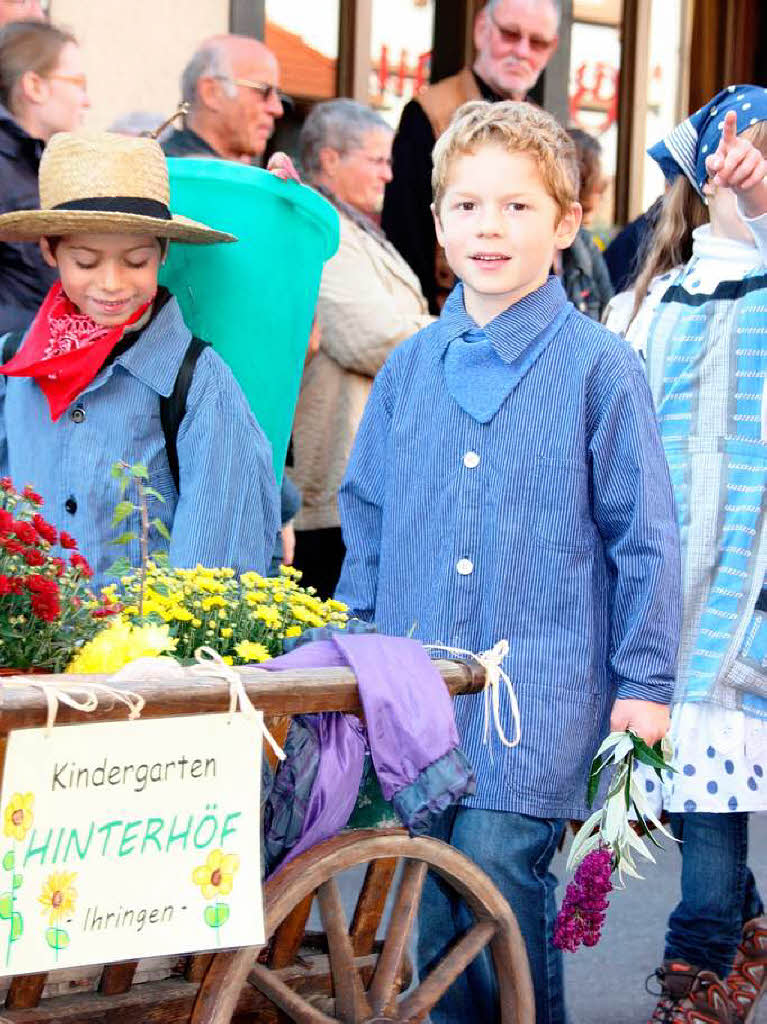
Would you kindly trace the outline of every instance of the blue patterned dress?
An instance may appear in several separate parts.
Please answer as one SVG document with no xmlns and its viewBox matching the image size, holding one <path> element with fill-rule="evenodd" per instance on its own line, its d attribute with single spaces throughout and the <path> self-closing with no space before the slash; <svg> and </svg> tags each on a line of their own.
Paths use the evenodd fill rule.
<svg viewBox="0 0 767 1024">
<path fill-rule="evenodd" d="M 767 593 L 764 587 L 767 564 L 767 533 L 765 526 L 767 483 L 767 216 L 749 223 L 756 244 L 713 236 L 708 225 L 695 231 L 693 257 L 685 267 L 656 281 L 628 336 L 644 356 L 675 493 L 681 536 L 685 606 L 672 718 L 673 757 L 679 772 L 668 779 L 661 795 L 652 776 L 644 784 L 667 810 L 677 812 L 761 811 L 767 807 Z"/>
</svg>

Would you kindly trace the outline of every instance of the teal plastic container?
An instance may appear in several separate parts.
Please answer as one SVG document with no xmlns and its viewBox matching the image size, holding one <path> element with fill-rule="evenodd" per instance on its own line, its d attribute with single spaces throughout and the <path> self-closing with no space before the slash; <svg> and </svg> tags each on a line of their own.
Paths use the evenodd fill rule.
<svg viewBox="0 0 767 1024">
<path fill-rule="evenodd" d="M 281 481 L 323 265 L 338 249 L 339 217 L 332 205 L 306 186 L 282 181 L 261 169 L 221 160 L 169 158 L 171 210 L 237 236 L 237 243 L 206 245 L 172 244 L 159 280 L 178 298 L 187 325 L 195 335 L 210 343 L 231 368 L 272 446 L 275 474 Z"/>
</svg>

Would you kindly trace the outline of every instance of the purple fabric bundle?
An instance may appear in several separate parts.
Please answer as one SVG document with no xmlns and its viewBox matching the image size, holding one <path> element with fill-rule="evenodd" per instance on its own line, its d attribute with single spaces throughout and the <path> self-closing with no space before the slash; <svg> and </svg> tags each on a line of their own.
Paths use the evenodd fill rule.
<svg viewBox="0 0 767 1024">
<path fill-rule="evenodd" d="M 441 677 L 422 646 L 416 641 L 377 634 L 349 635 L 338 633 L 330 639 L 307 644 L 260 666 L 271 671 L 349 666 L 357 677 L 367 732 L 356 716 L 334 713 L 301 716 L 304 722 L 315 732 L 320 748 L 319 765 L 309 799 L 301 835 L 281 864 L 343 828 L 354 809 L 368 745 L 385 800 L 391 801 L 405 788 L 419 781 L 428 768 L 459 745 L 451 700 Z M 442 807 L 473 788 L 473 778 L 468 770 L 460 794 L 437 795 L 437 801 Z"/>
</svg>

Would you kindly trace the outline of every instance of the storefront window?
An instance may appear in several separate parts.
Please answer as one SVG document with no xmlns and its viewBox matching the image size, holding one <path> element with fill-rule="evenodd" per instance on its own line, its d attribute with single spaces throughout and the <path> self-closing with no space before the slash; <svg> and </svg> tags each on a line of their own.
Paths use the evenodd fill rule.
<svg viewBox="0 0 767 1024">
<path fill-rule="evenodd" d="M 569 112 L 571 125 L 588 132 L 598 139 L 602 148 L 602 164 L 605 186 L 593 225 L 597 232 L 606 228 L 614 222 L 615 173 L 617 160 L 619 79 L 621 58 L 621 28 L 622 0 L 574 0 L 573 15 L 569 92 Z"/>
<path fill-rule="evenodd" d="M 645 149 L 664 137 L 678 122 L 682 115 L 679 110 L 680 74 L 687 58 L 682 51 L 683 0 L 653 0 L 650 33 L 650 47 L 647 89 L 647 107 Z M 645 154 L 643 186 L 644 210 L 662 193 L 664 184 L 662 173 L 655 162 Z"/>
<path fill-rule="evenodd" d="M 265 44 L 277 55 L 281 71 L 281 87 L 288 95 L 318 99 L 333 98 L 337 91 L 337 67 L 339 40 L 339 0 L 313 0 L 309 5 L 303 0 L 266 0 Z"/>
<path fill-rule="evenodd" d="M 371 60 L 369 101 L 393 127 L 397 126 L 402 108 L 415 95 L 428 85 L 432 43 L 435 0 L 372 0 Z"/>
</svg>

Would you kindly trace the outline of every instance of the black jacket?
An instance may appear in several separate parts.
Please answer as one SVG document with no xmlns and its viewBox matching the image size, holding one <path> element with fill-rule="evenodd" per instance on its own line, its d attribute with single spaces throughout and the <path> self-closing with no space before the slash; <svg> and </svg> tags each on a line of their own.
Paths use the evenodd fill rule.
<svg viewBox="0 0 767 1024">
<path fill-rule="evenodd" d="M 57 272 L 45 264 L 38 243 L 13 243 L 0 241 L 0 335 L 11 330 L 26 330 L 51 286 L 57 278 Z M 44 143 L 33 138 L 16 123 L 8 110 L 0 104 L 0 213 L 39 208 L 38 170 Z"/>
<path fill-rule="evenodd" d="M 568 297 L 575 307 L 596 321 L 600 321 L 606 305 L 613 294 L 613 289 L 604 259 L 587 229 L 581 227 L 571 247 L 562 252 L 562 283 Z"/>
</svg>

